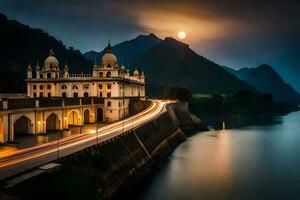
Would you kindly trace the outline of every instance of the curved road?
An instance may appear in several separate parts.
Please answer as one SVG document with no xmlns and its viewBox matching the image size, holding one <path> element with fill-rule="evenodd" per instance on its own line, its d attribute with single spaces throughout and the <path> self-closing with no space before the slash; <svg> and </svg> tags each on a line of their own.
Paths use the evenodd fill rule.
<svg viewBox="0 0 300 200">
<path fill-rule="evenodd" d="M 156 118 L 166 111 L 166 105 L 174 101 L 163 101 L 153 100 L 151 106 L 145 110 L 133 116 L 112 124 L 98 129 L 98 131 L 88 129 L 80 135 L 65 138 L 29 148 L 18 150 L 8 157 L 4 158 L 0 160 L 0 180 L 39 166 L 45 164 L 89 147 L 101 142 L 111 139 L 127 131 L 140 126 L 147 122 L 152 120 Z"/>
</svg>

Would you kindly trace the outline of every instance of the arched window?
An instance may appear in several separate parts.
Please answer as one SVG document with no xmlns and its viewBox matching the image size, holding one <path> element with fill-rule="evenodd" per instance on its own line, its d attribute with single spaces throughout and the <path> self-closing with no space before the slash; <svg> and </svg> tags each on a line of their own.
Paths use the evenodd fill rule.
<svg viewBox="0 0 300 200">
<path fill-rule="evenodd" d="M 47 86 L 47 89 L 51 89 L 51 85 L 49 83 Z"/>
<path fill-rule="evenodd" d="M 107 87 L 107 89 L 111 89 L 112 85 L 110 84 L 108 84 Z"/>
<path fill-rule="evenodd" d="M 88 97 L 89 96 L 88 92 L 85 92 L 84 95 L 84 97 Z"/>
<path fill-rule="evenodd" d="M 102 89 L 103 87 L 103 85 L 101 84 L 99 84 L 99 89 Z"/>
<path fill-rule="evenodd" d="M 107 94 L 107 97 L 111 97 L 111 93 L 109 91 Z"/>
<path fill-rule="evenodd" d="M 78 86 L 74 85 L 72 87 L 73 90 L 78 90 Z"/>
<path fill-rule="evenodd" d="M 108 71 L 106 74 L 106 77 L 111 77 L 111 72 Z"/>
<path fill-rule="evenodd" d="M 102 92 L 100 92 L 99 95 L 99 97 L 102 97 Z"/>
<path fill-rule="evenodd" d="M 111 68 L 113 67 L 109 64 L 108 63 L 107 68 Z"/>
<path fill-rule="evenodd" d="M 67 85 L 63 84 L 61 87 L 61 89 L 67 89 Z"/>
<path fill-rule="evenodd" d="M 50 97 L 51 97 L 51 93 L 48 93 L 47 96 Z"/>
<path fill-rule="evenodd" d="M 111 103 L 110 100 L 107 104 L 108 107 L 111 107 Z"/>
<path fill-rule="evenodd" d="M 82 86 L 84 87 L 82 88 L 86 90 L 89 89 L 89 84 L 85 84 Z"/>
<path fill-rule="evenodd" d="M 67 96 L 66 92 L 63 92 L 62 95 L 63 98 L 66 98 Z"/>
<path fill-rule="evenodd" d="M 73 95 L 74 98 L 77 98 L 78 97 L 78 93 L 76 92 L 74 92 Z"/>
</svg>

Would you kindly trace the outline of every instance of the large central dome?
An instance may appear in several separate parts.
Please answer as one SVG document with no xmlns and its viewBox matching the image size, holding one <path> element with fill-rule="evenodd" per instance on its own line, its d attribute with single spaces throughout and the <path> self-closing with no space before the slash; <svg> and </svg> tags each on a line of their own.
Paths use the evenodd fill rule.
<svg viewBox="0 0 300 200">
<path fill-rule="evenodd" d="M 59 64 L 58 60 L 54 57 L 54 51 L 53 53 L 52 48 L 49 53 L 49 56 L 45 59 L 44 64 L 44 68 L 45 66 L 44 70 L 48 71 L 53 70 L 58 70 Z"/>
<path fill-rule="evenodd" d="M 105 66 L 109 64 L 111 65 L 115 65 L 117 63 L 117 59 L 115 55 L 114 56 L 112 48 L 109 41 L 107 48 L 106 46 L 105 51 L 105 53 L 102 58 L 102 64 Z"/>
</svg>

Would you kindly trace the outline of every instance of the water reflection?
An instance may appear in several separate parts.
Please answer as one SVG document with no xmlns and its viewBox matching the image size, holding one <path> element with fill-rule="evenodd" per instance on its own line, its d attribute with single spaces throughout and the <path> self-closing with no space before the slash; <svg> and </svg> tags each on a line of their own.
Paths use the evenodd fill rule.
<svg viewBox="0 0 300 200">
<path fill-rule="evenodd" d="M 217 131 L 219 137 L 212 137 L 204 133 L 200 133 L 191 137 L 174 151 L 165 167 L 153 179 L 139 198 L 147 200 L 158 199 L 168 200 L 195 199 L 215 200 L 232 199 L 240 200 L 261 199 L 300 199 L 298 192 L 300 188 L 300 170 L 298 170 L 300 163 L 300 112 L 295 112 L 286 116 L 278 117 L 273 117 L 272 120 L 266 118 L 258 125 L 241 128 L 229 129 Z"/>
<path fill-rule="evenodd" d="M 226 129 L 229 129 L 243 127 L 254 125 L 271 125 L 278 124 L 282 123 L 282 119 L 280 116 L 262 115 L 232 115 L 234 114 L 228 115 L 222 114 L 218 115 L 206 114 L 196 114 L 202 121 L 216 129 L 223 129 L 223 121 L 225 124 Z"/>
</svg>

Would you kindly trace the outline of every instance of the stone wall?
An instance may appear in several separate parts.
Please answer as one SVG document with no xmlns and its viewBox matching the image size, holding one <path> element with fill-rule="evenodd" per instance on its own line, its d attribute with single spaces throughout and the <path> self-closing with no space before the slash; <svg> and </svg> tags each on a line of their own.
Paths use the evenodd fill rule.
<svg viewBox="0 0 300 200">
<path fill-rule="evenodd" d="M 180 128 L 182 118 L 174 114 L 182 114 L 187 116 L 191 115 L 184 105 L 174 104 L 167 107 L 169 111 L 160 116 L 156 119 L 134 130 L 125 133 L 114 139 L 64 158 L 59 161 L 62 165 L 60 170 L 38 176 L 9 189 L 3 189 L 6 195 L 15 197 L 18 199 L 40 199 L 41 195 L 45 199 L 100 199 L 115 198 L 127 192 L 131 189 L 157 166 L 177 145 L 185 141 L 186 137 L 184 133 Z M 191 121 L 188 126 L 192 126 Z"/>
</svg>

